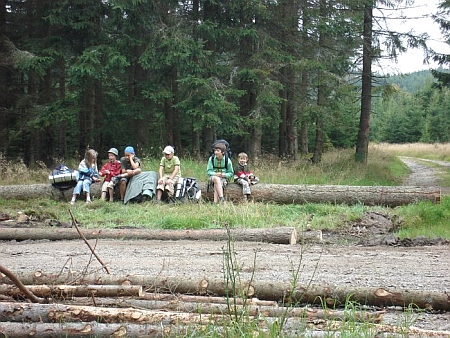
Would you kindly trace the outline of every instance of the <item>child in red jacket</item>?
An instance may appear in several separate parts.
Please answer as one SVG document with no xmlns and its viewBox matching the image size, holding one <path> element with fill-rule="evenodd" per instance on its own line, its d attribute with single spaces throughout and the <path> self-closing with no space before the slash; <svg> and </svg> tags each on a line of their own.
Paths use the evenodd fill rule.
<svg viewBox="0 0 450 338">
<path fill-rule="evenodd" d="M 238 166 L 235 167 L 234 172 L 234 182 L 242 186 L 244 201 L 248 200 L 251 194 L 250 185 L 253 185 L 259 182 L 259 180 L 252 172 L 249 168 L 247 164 L 248 160 L 248 154 L 242 152 L 238 154 Z"/>
<path fill-rule="evenodd" d="M 118 155 L 118 151 L 115 147 L 108 150 L 108 161 L 101 169 L 99 173 L 100 176 L 105 177 L 102 187 L 101 199 L 105 201 L 108 194 L 109 198 L 109 202 L 113 202 L 114 198 L 113 199 L 114 193 L 114 181 L 111 179 L 121 173 L 121 163 L 117 159 Z"/>
</svg>

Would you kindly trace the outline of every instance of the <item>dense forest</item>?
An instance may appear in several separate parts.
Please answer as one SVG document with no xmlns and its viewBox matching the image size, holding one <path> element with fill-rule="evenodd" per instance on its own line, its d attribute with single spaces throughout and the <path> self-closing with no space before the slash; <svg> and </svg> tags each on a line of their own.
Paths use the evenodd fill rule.
<svg viewBox="0 0 450 338">
<path fill-rule="evenodd" d="M 431 143 L 450 142 L 450 91 L 448 87 L 441 87 L 433 76 L 431 71 L 422 71 L 409 74 L 389 77 L 385 79 L 395 91 L 384 97 L 380 96 L 373 100 L 370 140 L 378 142 L 397 143 L 405 143 L 420 142 Z M 441 70 L 444 74 L 449 72 Z"/>
<path fill-rule="evenodd" d="M 162 148 L 168 144 L 175 146 L 177 154 L 201 158 L 207 154 L 215 138 L 227 138 L 235 152 L 244 150 L 254 157 L 268 154 L 295 159 L 301 156 L 311 156 L 313 162 L 320 162 L 322 152 L 334 147 L 356 148 L 355 160 L 365 161 L 368 141 L 399 142 L 450 142 L 449 92 L 445 69 L 449 56 L 430 53 L 444 68 L 410 74 L 404 77 L 373 74 L 371 65 L 379 57 L 391 58 L 410 47 L 426 48 L 426 36 L 398 34 L 381 25 L 385 17 L 379 3 L 388 11 L 409 4 L 403 1 L 345 0 L 232 0 L 58 0 L 0 0 L 0 155 L 9 158 L 21 158 L 28 166 L 40 160 L 49 165 L 66 158 L 78 158 L 88 146 L 103 153 L 112 146 L 121 149 L 132 144 L 141 157 L 160 156 Z M 434 20 L 445 30 L 448 25 L 448 8 L 444 1 Z"/>
</svg>

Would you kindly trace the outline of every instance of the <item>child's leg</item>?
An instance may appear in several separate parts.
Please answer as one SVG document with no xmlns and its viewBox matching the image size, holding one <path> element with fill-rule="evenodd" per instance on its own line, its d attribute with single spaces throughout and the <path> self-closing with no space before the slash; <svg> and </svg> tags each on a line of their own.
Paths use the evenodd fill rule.
<svg viewBox="0 0 450 338">
<path fill-rule="evenodd" d="M 156 198 L 158 202 L 159 201 L 161 200 L 163 191 L 160 189 L 158 189 L 156 194 Z"/>
<path fill-rule="evenodd" d="M 167 192 L 169 196 L 175 195 L 174 194 L 174 180 L 173 182 L 170 178 L 166 178 L 165 183 L 165 189 Z"/>
<path fill-rule="evenodd" d="M 76 200 L 77 196 L 77 194 L 73 194 L 72 198 L 70 202 L 70 204 L 74 204 Z"/>
<path fill-rule="evenodd" d="M 110 187 L 108 187 L 109 201 L 112 202 L 114 201 L 114 189 Z"/>
<path fill-rule="evenodd" d="M 248 181 L 243 179 L 240 179 L 243 190 L 243 194 L 246 195 L 250 195 L 251 193 L 250 189 L 250 185 Z"/>
<path fill-rule="evenodd" d="M 224 200 L 224 194 L 223 190 L 222 181 L 220 177 L 216 176 L 214 176 L 213 179 L 215 195 L 214 196 L 214 202 L 216 202 L 216 203 Z"/>
<path fill-rule="evenodd" d="M 83 189 L 86 194 L 86 202 L 91 202 L 90 194 L 90 190 L 91 180 L 89 179 L 87 179 L 83 181 Z"/>
<path fill-rule="evenodd" d="M 83 184 L 83 181 L 78 181 L 75 187 L 74 186 L 73 195 L 70 203 L 73 204 L 75 203 L 77 196 L 81 193 Z"/>
<path fill-rule="evenodd" d="M 101 200 L 105 201 L 108 194 L 108 184 L 109 182 L 104 181 L 102 185 L 101 192 Z"/>
<path fill-rule="evenodd" d="M 127 186 L 128 180 L 128 178 L 121 178 L 120 183 L 118 184 L 120 184 L 119 188 L 121 201 L 125 200 L 124 199 L 125 194 Z"/>
</svg>

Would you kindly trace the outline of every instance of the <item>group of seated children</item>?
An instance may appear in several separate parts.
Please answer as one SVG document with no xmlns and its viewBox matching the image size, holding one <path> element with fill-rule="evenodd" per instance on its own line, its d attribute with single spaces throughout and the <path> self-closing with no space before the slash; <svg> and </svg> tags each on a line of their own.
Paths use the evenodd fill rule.
<svg viewBox="0 0 450 338">
<path fill-rule="evenodd" d="M 108 149 L 108 160 L 98 172 L 97 167 L 97 161 L 98 153 L 93 149 L 87 150 L 84 158 L 78 166 L 79 177 L 69 204 L 74 204 L 78 196 L 84 191 L 86 197 L 86 203 L 91 203 L 90 185 L 95 182 L 100 182 L 102 177 L 104 178 L 101 190 L 101 200 L 114 201 L 114 186 L 119 183 L 120 198 L 123 203 L 127 184 L 132 177 L 142 172 L 140 159 L 135 154 L 133 146 L 127 146 L 124 151 L 124 157 L 118 160 L 119 151 L 115 148 Z M 244 201 L 248 200 L 251 194 L 250 185 L 258 183 L 258 179 L 251 171 L 247 165 L 248 157 L 246 153 L 239 153 L 237 166 L 234 170 L 231 159 L 226 156 L 226 145 L 218 142 L 214 147 L 214 154 L 208 160 L 207 167 L 208 183 L 214 188 L 214 203 L 221 203 L 225 201 L 224 190 L 230 179 L 234 177 L 234 182 L 242 186 Z M 156 202 L 160 204 L 164 190 L 168 197 L 173 197 L 178 179 L 181 177 L 180 159 L 174 155 L 174 147 L 166 146 L 163 151 L 164 155 L 161 159 L 159 166 L 156 197 Z"/>
</svg>

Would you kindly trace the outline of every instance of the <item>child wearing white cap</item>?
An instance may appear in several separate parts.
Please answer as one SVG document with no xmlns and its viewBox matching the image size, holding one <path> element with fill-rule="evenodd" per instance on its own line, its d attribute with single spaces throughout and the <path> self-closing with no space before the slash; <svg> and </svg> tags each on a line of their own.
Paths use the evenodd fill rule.
<svg viewBox="0 0 450 338">
<path fill-rule="evenodd" d="M 157 203 L 161 202 L 162 195 L 164 190 L 165 190 L 170 198 L 174 195 L 174 188 L 181 174 L 180 161 L 178 157 L 174 155 L 174 148 L 169 145 L 163 149 L 164 157 L 163 156 L 160 162 L 159 171 L 159 176 L 156 195 L 157 199 Z"/>
<path fill-rule="evenodd" d="M 102 187 L 101 199 L 105 201 L 108 195 L 110 202 L 113 202 L 114 188 L 114 181 L 112 178 L 120 174 L 121 172 L 121 163 L 117 158 L 119 154 L 118 150 L 115 148 L 110 148 L 108 151 L 108 161 L 104 164 L 99 173 L 100 176 L 105 177 Z"/>
</svg>

